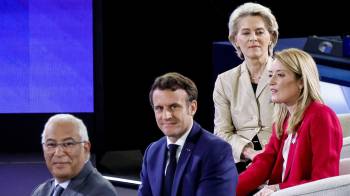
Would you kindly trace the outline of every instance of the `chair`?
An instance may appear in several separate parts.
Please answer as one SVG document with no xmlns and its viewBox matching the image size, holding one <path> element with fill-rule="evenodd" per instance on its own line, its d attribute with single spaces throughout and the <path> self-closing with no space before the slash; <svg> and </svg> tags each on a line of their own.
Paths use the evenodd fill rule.
<svg viewBox="0 0 350 196">
<path fill-rule="evenodd" d="M 349 137 L 343 138 L 343 144 L 341 152 L 341 159 L 348 158 L 350 158 L 350 135 Z"/>
<path fill-rule="evenodd" d="M 346 113 L 344 114 L 337 114 L 338 117 L 342 127 L 343 131 L 343 138 L 348 137 L 350 136 L 350 113 Z"/>
<path fill-rule="evenodd" d="M 339 170 L 340 176 L 331 177 L 311 182 L 284 189 L 276 192 L 271 195 L 274 196 L 278 196 L 299 195 L 314 196 L 325 195 L 333 195 L 342 196 L 342 195 L 346 196 L 350 195 L 350 112 L 345 114 L 337 114 L 343 130 L 343 144 L 341 153 L 341 157 Z"/>
<path fill-rule="evenodd" d="M 108 173 L 116 177 L 123 178 L 131 180 L 139 180 L 140 176 L 140 173 L 142 165 L 142 161 L 143 157 L 140 150 L 125 150 L 123 151 L 109 151 L 104 154 L 102 160 L 101 158 L 100 164 L 104 170 L 108 171 Z"/>
<path fill-rule="evenodd" d="M 338 117 L 342 127 L 343 133 L 343 145 L 341 153 L 341 159 L 348 158 L 350 158 L 350 113 L 346 113 L 344 114 L 337 114 Z"/>
<path fill-rule="evenodd" d="M 271 195 L 273 196 L 284 196 L 295 195 L 312 196 L 327 195 L 346 196 L 350 195 L 350 158 L 340 159 L 340 176 L 331 177 L 311 182 L 284 189 L 276 192 Z"/>
</svg>

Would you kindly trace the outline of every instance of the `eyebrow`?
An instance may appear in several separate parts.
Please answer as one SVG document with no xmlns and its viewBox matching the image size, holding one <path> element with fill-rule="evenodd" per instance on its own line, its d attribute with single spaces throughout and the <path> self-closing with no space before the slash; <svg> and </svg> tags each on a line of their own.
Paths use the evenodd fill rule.
<svg viewBox="0 0 350 196">
<path fill-rule="evenodd" d="M 73 137 L 69 137 L 62 140 L 63 141 L 67 141 L 72 140 L 76 141 L 75 140 Z M 52 141 L 56 142 L 57 140 L 49 138 L 50 139 L 45 140 L 47 141 L 45 142 Z"/>
<path fill-rule="evenodd" d="M 287 70 L 281 69 L 274 71 L 277 72 L 285 71 Z M 268 70 L 268 72 L 272 72 L 272 70 Z"/>
<path fill-rule="evenodd" d="M 259 27 L 255 29 L 254 30 L 254 31 L 259 30 L 267 30 L 263 27 Z M 241 28 L 242 32 L 244 30 L 252 30 L 249 28 Z"/>
</svg>

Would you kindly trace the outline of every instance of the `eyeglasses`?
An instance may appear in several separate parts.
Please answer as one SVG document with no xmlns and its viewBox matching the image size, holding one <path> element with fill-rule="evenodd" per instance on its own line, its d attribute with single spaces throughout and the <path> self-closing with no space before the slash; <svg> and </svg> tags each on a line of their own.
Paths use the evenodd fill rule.
<svg viewBox="0 0 350 196">
<path fill-rule="evenodd" d="M 60 143 L 54 142 L 48 141 L 50 142 L 44 142 L 43 144 L 46 150 L 50 152 L 55 151 L 59 145 L 60 146 L 61 146 L 63 150 L 67 151 L 72 150 L 75 146 L 76 145 L 81 143 L 85 143 L 85 141 L 67 141 Z"/>
</svg>

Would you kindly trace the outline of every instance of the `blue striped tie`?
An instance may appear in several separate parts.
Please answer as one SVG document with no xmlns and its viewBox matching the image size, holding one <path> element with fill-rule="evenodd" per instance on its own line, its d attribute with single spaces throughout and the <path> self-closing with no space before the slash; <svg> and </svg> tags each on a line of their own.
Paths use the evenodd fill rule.
<svg viewBox="0 0 350 196">
<path fill-rule="evenodd" d="M 56 185 L 53 195 L 54 196 L 60 196 L 64 190 L 64 188 L 59 185 Z"/>
</svg>

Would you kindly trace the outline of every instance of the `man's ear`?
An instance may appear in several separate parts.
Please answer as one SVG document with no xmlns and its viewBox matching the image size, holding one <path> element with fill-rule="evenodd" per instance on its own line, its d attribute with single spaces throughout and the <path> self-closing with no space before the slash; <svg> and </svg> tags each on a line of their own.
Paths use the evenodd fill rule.
<svg viewBox="0 0 350 196">
<path fill-rule="evenodd" d="M 92 144 L 88 141 L 86 141 L 85 143 L 84 141 L 84 146 L 83 146 L 85 151 L 90 153 L 91 145 Z"/>
<path fill-rule="evenodd" d="M 197 101 L 195 100 L 193 100 L 190 105 L 190 113 L 193 117 L 194 116 L 197 110 Z"/>
</svg>

